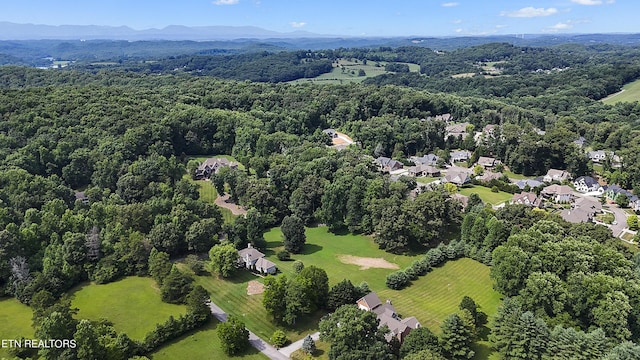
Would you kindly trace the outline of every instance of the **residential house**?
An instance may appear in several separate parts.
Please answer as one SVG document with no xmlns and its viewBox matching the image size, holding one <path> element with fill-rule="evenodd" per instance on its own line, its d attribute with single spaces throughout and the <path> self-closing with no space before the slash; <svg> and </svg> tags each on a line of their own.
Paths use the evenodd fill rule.
<svg viewBox="0 0 640 360">
<path fill-rule="evenodd" d="M 516 186 L 518 186 L 519 189 L 523 190 L 528 184 L 529 188 L 534 188 L 543 184 L 544 183 L 536 180 L 526 179 L 524 180 L 519 180 L 515 182 Z"/>
<path fill-rule="evenodd" d="M 76 201 L 80 201 L 84 204 L 88 204 L 89 203 L 89 199 L 88 198 L 84 192 L 75 192 L 74 196 Z"/>
<path fill-rule="evenodd" d="M 496 129 L 498 129 L 499 125 L 489 124 L 484 127 L 482 132 L 485 137 L 495 137 Z"/>
<path fill-rule="evenodd" d="M 539 207 L 542 201 L 542 199 L 538 197 L 535 193 L 531 192 L 523 192 L 519 194 L 514 194 L 510 204 L 520 204 L 529 206 L 534 207 Z"/>
<path fill-rule="evenodd" d="M 421 177 L 428 176 L 433 177 L 440 176 L 440 170 L 432 166 L 426 165 L 416 165 L 418 166 L 410 167 L 408 170 L 410 176 L 417 177 Z"/>
<path fill-rule="evenodd" d="M 607 158 L 608 155 L 606 151 L 602 150 L 598 150 L 596 151 L 589 151 L 588 154 L 589 159 L 593 162 L 599 163 L 604 162 Z"/>
<path fill-rule="evenodd" d="M 445 139 L 446 139 L 451 136 L 456 138 L 460 137 L 465 138 L 467 134 L 467 126 L 470 125 L 467 121 L 463 123 L 454 124 L 448 125 L 446 127 L 445 135 Z"/>
<path fill-rule="evenodd" d="M 584 147 L 585 143 L 586 143 L 586 139 L 582 136 L 581 136 L 576 140 L 575 139 L 574 144 L 581 148 Z"/>
<path fill-rule="evenodd" d="M 417 165 L 425 165 L 436 166 L 437 163 L 439 159 L 439 157 L 434 154 L 428 154 L 420 157 L 414 156 L 413 156 L 408 159 Z"/>
<path fill-rule="evenodd" d="M 472 153 L 466 150 L 461 150 L 463 151 L 455 151 L 450 153 L 450 158 L 452 163 L 457 162 L 462 162 L 466 161 L 470 158 L 471 158 Z"/>
<path fill-rule="evenodd" d="M 374 160 L 374 161 L 377 165 L 380 171 L 389 173 L 389 172 L 397 170 L 402 169 L 404 165 L 400 162 L 396 160 L 381 156 Z"/>
<path fill-rule="evenodd" d="M 357 300 L 356 303 L 359 309 L 366 311 L 370 311 L 375 313 L 379 321 L 379 327 L 387 326 L 390 331 L 385 337 L 387 341 L 391 341 L 394 336 L 399 340 L 400 344 L 410 332 L 412 330 L 421 327 L 421 325 L 415 317 L 411 317 L 403 319 L 398 315 L 390 300 L 388 300 L 383 304 L 375 292 L 372 292 Z"/>
<path fill-rule="evenodd" d="M 604 193 L 606 197 L 612 201 L 616 201 L 618 196 L 625 195 L 629 200 L 629 207 L 635 211 L 640 211 L 640 198 L 629 191 L 625 189 L 623 189 L 617 185 L 612 185 L 607 187 L 606 191 Z"/>
<path fill-rule="evenodd" d="M 500 162 L 494 158 L 490 157 L 479 157 L 477 164 L 482 166 L 486 169 L 492 168 L 497 164 Z"/>
<path fill-rule="evenodd" d="M 458 201 L 462 204 L 463 209 L 467 207 L 468 203 L 469 197 L 458 193 L 454 193 L 456 194 L 451 195 L 451 198 Z"/>
<path fill-rule="evenodd" d="M 453 118 L 451 114 L 450 113 L 446 113 L 444 114 L 440 114 L 435 116 L 435 120 L 439 120 L 441 121 L 448 122 L 452 120 Z"/>
<path fill-rule="evenodd" d="M 492 180 L 496 180 L 502 178 L 503 174 L 501 173 L 497 173 L 489 171 L 485 171 L 482 176 L 477 176 L 476 179 L 486 183 L 490 182 Z"/>
<path fill-rule="evenodd" d="M 544 176 L 543 181 L 549 183 L 555 181 L 561 182 L 565 180 L 567 180 L 571 178 L 571 176 L 566 170 L 549 169 L 546 175 Z"/>
<path fill-rule="evenodd" d="M 571 187 L 565 185 L 561 185 L 553 184 L 542 189 L 541 194 L 549 198 L 553 201 L 557 203 L 570 203 L 572 196 L 572 191 Z"/>
<path fill-rule="evenodd" d="M 330 129 L 327 129 L 323 130 L 323 134 L 324 133 L 331 137 L 332 139 L 337 138 L 338 138 L 338 132 L 334 129 L 328 128 Z"/>
<path fill-rule="evenodd" d="M 592 215 L 598 213 L 602 210 L 602 205 L 598 199 L 589 196 L 579 197 L 579 198 L 575 200 L 572 206 L 574 208 L 579 208 L 583 210 L 592 214 Z"/>
<path fill-rule="evenodd" d="M 238 267 L 244 267 L 248 269 L 252 269 L 264 274 L 274 274 L 278 271 L 276 265 L 272 262 L 266 259 L 264 254 L 251 246 L 253 245 L 248 244 L 247 248 L 243 249 L 238 252 Z"/>
<path fill-rule="evenodd" d="M 580 208 L 573 209 L 564 209 L 560 212 L 560 216 L 566 221 L 572 223 L 582 223 L 591 222 L 593 219 L 593 214 L 590 213 Z"/>
<path fill-rule="evenodd" d="M 212 173 L 218 173 L 219 170 L 224 167 L 229 167 L 233 169 L 238 168 L 238 163 L 228 160 L 224 158 L 208 158 L 202 163 L 198 167 L 195 172 L 195 178 L 200 179 L 209 178 Z"/>
<path fill-rule="evenodd" d="M 470 182 L 471 180 L 468 170 L 464 170 L 456 171 L 458 170 L 449 169 L 446 174 L 442 179 L 442 183 L 452 183 L 458 186 L 461 186 L 465 184 Z"/>
<path fill-rule="evenodd" d="M 603 185 L 602 187 L 595 178 L 588 176 L 582 176 L 576 179 L 575 179 L 573 183 L 576 190 L 583 193 L 592 192 L 598 192 L 602 194 L 604 191 Z"/>
</svg>

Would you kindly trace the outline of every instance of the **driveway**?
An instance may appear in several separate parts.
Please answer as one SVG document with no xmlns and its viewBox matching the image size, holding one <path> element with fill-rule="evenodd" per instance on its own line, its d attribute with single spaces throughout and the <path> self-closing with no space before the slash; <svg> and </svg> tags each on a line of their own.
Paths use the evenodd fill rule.
<svg viewBox="0 0 640 360">
<path fill-rule="evenodd" d="M 276 350 L 275 348 L 264 341 L 256 335 L 253 332 L 249 331 L 249 343 L 255 348 L 261 352 L 269 358 L 273 360 L 288 360 L 289 358 Z M 219 307 L 210 300 L 208 302 L 212 315 L 219 321 L 224 322 L 227 320 L 227 314 Z"/>
<path fill-rule="evenodd" d="M 622 209 L 617 206 L 619 205 L 611 204 L 607 206 L 608 210 L 614 214 L 616 225 L 612 224 L 610 228 L 612 232 L 614 237 L 619 237 L 624 229 L 626 228 L 627 224 L 627 213 Z"/>
<path fill-rule="evenodd" d="M 290 357 L 292 353 L 299 349 L 301 349 L 304 341 L 304 338 L 303 338 L 283 348 L 279 349 L 279 352 L 283 354 L 288 357 Z M 311 334 L 311 338 L 315 341 L 318 341 L 320 336 L 320 335 L 319 331 L 315 333 Z"/>
</svg>

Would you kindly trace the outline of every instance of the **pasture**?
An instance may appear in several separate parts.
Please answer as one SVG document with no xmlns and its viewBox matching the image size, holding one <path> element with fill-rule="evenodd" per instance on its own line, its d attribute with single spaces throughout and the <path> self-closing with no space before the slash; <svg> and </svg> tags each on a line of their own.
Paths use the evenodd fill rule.
<svg viewBox="0 0 640 360">
<path fill-rule="evenodd" d="M 113 323 L 114 328 L 120 332 L 124 332 L 133 339 L 142 340 L 147 333 L 154 329 L 156 324 L 166 321 L 170 316 L 177 317 L 186 312 L 186 306 L 165 303 L 161 301 L 160 291 L 153 279 L 146 277 L 129 277 L 110 283 L 101 285 L 85 283 L 72 290 L 72 306 L 79 309 L 76 318 L 94 320 L 105 319 Z"/>
<path fill-rule="evenodd" d="M 635 102 L 640 100 L 640 80 L 636 80 L 623 86 L 623 89 L 619 92 L 612 94 L 605 98 L 600 100 L 606 104 L 613 105 L 620 102 Z"/>
<path fill-rule="evenodd" d="M 358 83 L 368 78 L 374 77 L 379 75 L 391 73 L 385 70 L 386 62 L 382 61 L 367 61 L 366 64 L 359 60 L 355 59 L 338 59 L 337 62 L 334 62 L 332 71 L 328 73 L 322 74 L 314 78 L 305 78 L 292 81 L 292 83 L 307 83 L 311 82 L 316 83 L 327 83 L 338 84 L 354 82 Z M 408 65 L 411 72 L 419 72 L 420 66 L 416 64 L 404 63 Z M 364 71 L 365 75 L 360 77 L 359 73 L 360 70 Z"/>
<path fill-rule="evenodd" d="M 14 298 L 8 298 L 0 300 L 0 329 L 0 339 L 11 340 L 16 340 L 23 337 L 32 339 L 34 335 L 34 330 L 31 326 L 32 322 L 32 310 L 27 306 L 21 303 Z M 0 359 L 7 358 L 9 357 L 8 349 L 0 347 Z"/>
</svg>

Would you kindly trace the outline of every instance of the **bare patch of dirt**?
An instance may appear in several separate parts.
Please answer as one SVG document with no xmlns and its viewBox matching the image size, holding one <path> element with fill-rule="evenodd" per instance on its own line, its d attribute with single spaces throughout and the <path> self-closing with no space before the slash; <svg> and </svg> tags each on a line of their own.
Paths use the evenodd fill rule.
<svg viewBox="0 0 640 360">
<path fill-rule="evenodd" d="M 399 269 L 399 265 L 389 262 L 383 258 L 370 258 L 360 257 L 349 255 L 338 255 L 338 259 L 343 263 L 347 264 L 351 264 L 360 266 L 360 270 L 365 270 L 371 268 Z"/>
<path fill-rule="evenodd" d="M 232 212 L 233 215 L 246 215 L 247 211 L 242 207 L 232 202 L 231 203 L 230 196 L 227 194 L 223 196 L 218 195 L 218 196 L 215 201 L 215 204 L 221 207 L 228 209 Z"/>
<path fill-rule="evenodd" d="M 255 295 L 263 293 L 265 289 L 263 284 L 257 281 L 253 280 L 249 282 L 247 286 L 247 295 Z"/>
</svg>

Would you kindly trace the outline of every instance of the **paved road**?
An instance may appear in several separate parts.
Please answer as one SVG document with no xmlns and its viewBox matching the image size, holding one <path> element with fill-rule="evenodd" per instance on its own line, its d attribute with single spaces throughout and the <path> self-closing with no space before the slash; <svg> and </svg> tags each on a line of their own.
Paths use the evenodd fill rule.
<svg viewBox="0 0 640 360">
<path fill-rule="evenodd" d="M 252 346 L 261 352 L 269 358 L 273 360 L 288 360 L 289 358 L 281 353 L 272 346 L 267 343 L 261 339 L 256 335 L 253 332 L 249 331 L 249 341 Z M 208 304 L 210 308 L 211 312 L 215 318 L 224 323 L 227 319 L 227 314 L 219 307 L 215 304 L 209 300 Z"/>
<path fill-rule="evenodd" d="M 290 357 L 292 353 L 299 349 L 301 349 L 304 341 L 304 338 L 303 338 L 283 348 L 279 349 L 279 352 L 283 354 L 288 357 Z M 316 342 L 319 338 L 320 334 L 321 333 L 318 332 L 311 334 L 312 339 Z"/>
<path fill-rule="evenodd" d="M 627 213 L 616 205 L 612 204 L 608 205 L 608 209 L 615 215 L 616 224 L 611 226 L 610 228 L 612 232 L 614 237 L 620 236 L 623 230 L 627 224 Z"/>
</svg>

